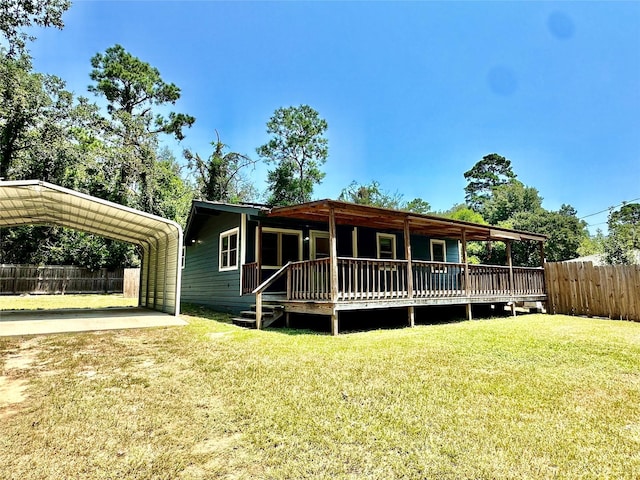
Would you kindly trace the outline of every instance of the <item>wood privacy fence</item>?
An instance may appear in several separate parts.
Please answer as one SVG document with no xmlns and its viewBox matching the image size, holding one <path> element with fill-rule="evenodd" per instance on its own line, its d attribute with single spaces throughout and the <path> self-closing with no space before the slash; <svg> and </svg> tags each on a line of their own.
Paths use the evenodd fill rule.
<svg viewBox="0 0 640 480">
<path fill-rule="evenodd" d="M 635 265 L 595 266 L 590 262 L 559 262 L 545 264 L 545 271 L 548 301 L 548 311 L 552 313 L 606 317 L 614 319 L 620 319 L 640 321 L 640 266 Z"/>
<path fill-rule="evenodd" d="M 74 266 L 43 266 L 21 265 L 0 265 L 0 294 L 53 294 L 76 293 L 123 293 L 125 269 L 118 269 L 111 271 L 104 269 L 92 271 L 88 269 Z M 139 269 L 126 269 L 138 272 L 139 278 Z M 132 296 L 137 296 L 137 287 Z"/>
</svg>

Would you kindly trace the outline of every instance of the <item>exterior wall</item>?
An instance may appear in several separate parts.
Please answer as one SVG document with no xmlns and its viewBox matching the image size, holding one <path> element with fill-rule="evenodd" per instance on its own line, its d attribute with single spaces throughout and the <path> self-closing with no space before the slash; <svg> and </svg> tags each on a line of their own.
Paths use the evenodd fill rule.
<svg viewBox="0 0 640 480">
<path fill-rule="evenodd" d="M 396 235 L 396 259 L 405 259 L 404 233 L 396 231 L 384 231 L 367 228 L 358 228 L 358 257 L 365 258 L 377 258 L 377 240 L 376 233 L 387 233 Z M 416 260 L 431 261 L 431 251 L 430 244 L 431 238 L 419 235 L 411 235 L 412 259 Z M 455 263 L 460 261 L 459 247 L 458 240 L 454 239 L 445 239 L 446 245 L 446 261 Z"/>
<path fill-rule="evenodd" d="M 182 281 L 182 301 L 209 306 L 216 310 L 224 312 L 237 313 L 242 310 L 248 310 L 255 300 L 253 295 L 240 296 L 240 277 L 241 267 L 228 271 L 219 272 L 219 233 L 241 226 L 241 214 L 224 212 L 219 215 L 213 216 L 206 222 L 198 233 L 196 242 L 186 246 L 185 266 L 183 270 Z M 240 245 L 244 233 L 241 229 L 239 241 L 238 256 L 240 257 Z"/>
</svg>

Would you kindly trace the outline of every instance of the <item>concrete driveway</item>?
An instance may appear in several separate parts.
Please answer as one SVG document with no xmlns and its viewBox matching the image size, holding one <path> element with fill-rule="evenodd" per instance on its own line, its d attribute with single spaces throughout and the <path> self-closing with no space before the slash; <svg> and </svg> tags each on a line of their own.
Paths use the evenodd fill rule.
<svg viewBox="0 0 640 480">
<path fill-rule="evenodd" d="M 112 308 L 92 310 L 86 309 L 11 311 L 0 311 L 0 336 L 13 336 L 92 331 L 155 327 L 178 326 L 187 325 L 185 321 L 178 317 L 147 309 L 130 307 L 128 308 Z"/>
</svg>

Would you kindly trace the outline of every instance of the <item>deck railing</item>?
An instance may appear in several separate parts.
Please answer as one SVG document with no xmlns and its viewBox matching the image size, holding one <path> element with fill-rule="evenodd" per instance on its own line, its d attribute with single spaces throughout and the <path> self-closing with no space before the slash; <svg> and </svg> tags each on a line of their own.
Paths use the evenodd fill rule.
<svg viewBox="0 0 640 480">
<path fill-rule="evenodd" d="M 421 261 L 414 261 L 412 264 L 413 276 L 414 298 L 449 297 L 461 296 L 465 295 L 464 280 L 464 264 L 458 263 L 435 262 Z"/>
<path fill-rule="evenodd" d="M 330 281 L 331 275 L 329 258 L 315 260 L 295 262 L 291 263 L 287 275 L 287 298 L 291 300 L 331 300 L 331 285 Z"/>
<path fill-rule="evenodd" d="M 422 261 L 413 261 L 411 265 L 413 285 L 412 298 L 500 296 L 521 295 L 545 295 L 544 272 L 543 268 L 514 267 L 510 270 L 508 266 L 478 265 L 469 264 L 468 276 L 465 271 L 465 264 Z M 402 299 L 409 298 L 408 265 L 407 260 L 388 260 L 338 257 L 338 276 L 337 301 Z M 329 258 L 316 260 L 291 262 L 286 269 L 287 281 L 287 300 L 331 301 L 331 271 Z M 242 286 L 243 293 L 251 293 L 258 286 L 260 278 L 256 262 L 243 265 L 243 275 Z"/>
<path fill-rule="evenodd" d="M 528 267 L 513 267 L 514 284 L 513 291 L 516 294 L 537 294 L 542 295 L 546 294 L 544 271 L 544 268 Z"/>
<path fill-rule="evenodd" d="M 338 262 L 338 300 L 370 300 L 404 298 L 408 297 L 407 270 L 408 262 L 403 260 L 388 260 L 345 258 L 339 257 Z"/>
<path fill-rule="evenodd" d="M 252 293 L 255 288 L 260 284 L 260 274 L 257 262 L 250 262 L 252 263 L 242 264 L 242 294 L 244 295 Z"/>
</svg>

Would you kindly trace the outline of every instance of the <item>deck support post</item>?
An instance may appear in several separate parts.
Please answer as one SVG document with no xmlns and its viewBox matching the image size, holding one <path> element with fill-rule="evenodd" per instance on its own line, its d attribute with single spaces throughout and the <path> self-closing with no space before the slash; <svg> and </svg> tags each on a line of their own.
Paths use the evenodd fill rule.
<svg viewBox="0 0 640 480">
<path fill-rule="evenodd" d="M 408 323 L 409 327 L 414 327 L 415 325 L 415 308 L 413 305 L 408 307 Z"/>
<path fill-rule="evenodd" d="M 512 301 L 513 302 L 510 302 L 511 315 L 515 317 L 516 315 L 516 302 Z"/>
<path fill-rule="evenodd" d="M 286 328 L 290 328 L 290 312 L 285 312 L 285 326 Z"/>
<path fill-rule="evenodd" d="M 409 299 L 413 299 L 413 282 L 412 259 L 409 218 L 405 217 L 404 224 L 404 233 L 405 255 L 405 259 L 407 262 L 407 295 Z M 408 309 L 408 323 L 411 328 L 415 325 L 415 309 L 412 304 Z"/>
<path fill-rule="evenodd" d="M 260 331 L 262 324 L 262 294 L 261 292 L 256 294 L 256 329 Z"/>
<path fill-rule="evenodd" d="M 333 336 L 337 336 L 339 332 L 339 323 L 338 312 L 335 308 L 332 310 L 331 319 L 331 333 Z"/>
<path fill-rule="evenodd" d="M 467 320 L 473 320 L 472 313 L 472 307 L 471 303 L 468 303 L 465 305 L 466 309 L 466 314 Z"/>
</svg>

